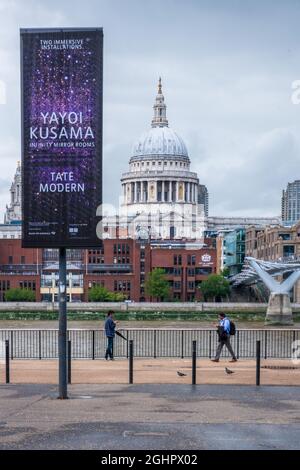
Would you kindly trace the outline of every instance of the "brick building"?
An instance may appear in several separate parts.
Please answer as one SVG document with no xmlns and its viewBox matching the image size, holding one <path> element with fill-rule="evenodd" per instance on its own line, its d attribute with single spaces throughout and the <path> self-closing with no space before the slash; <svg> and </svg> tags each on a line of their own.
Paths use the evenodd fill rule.
<svg viewBox="0 0 300 470">
<path fill-rule="evenodd" d="M 128 299 L 136 301 L 147 301 L 152 300 L 145 294 L 145 283 L 148 273 L 155 268 L 159 267 L 165 269 L 170 286 L 171 298 L 175 300 L 187 301 L 200 300 L 201 294 L 198 288 L 202 281 L 207 278 L 209 274 L 216 272 L 216 249 L 208 239 L 205 244 L 194 242 L 167 240 L 161 241 L 125 239 L 106 239 L 98 250 L 67 250 L 67 295 L 69 301 L 88 301 L 88 292 L 94 285 L 99 284 L 105 287 L 110 291 L 124 293 Z M 5 293 L 9 288 L 18 287 L 23 287 L 31 289 L 36 293 L 36 300 L 56 301 L 58 292 L 58 250 L 52 249 L 22 249 L 20 239 L 0 239 L 0 299 L 5 301 Z"/>
<path fill-rule="evenodd" d="M 280 226 L 269 226 L 262 228 L 252 227 L 246 228 L 245 245 L 246 243 L 245 254 L 248 256 L 268 261 L 282 260 L 283 261 L 296 259 L 300 259 L 300 221 L 298 223 L 290 227 Z M 292 300 L 296 302 L 300 302 L 300 283 L 298 280 L 293 289 L 292 296 Z"/>
<path fill-rule="evenodd" d="M 21 246 L 21 239 L 0 239 L 0 299 L 1 301 L 5 299 L 5 291 L 11 288 L 22 287 L 32 289 L 36 294 L 36 299 L 37 301 L 41 300 L 40 286 L 42 265 L 42 250 L 38 249 L 23 249 Z"/>
</svg>

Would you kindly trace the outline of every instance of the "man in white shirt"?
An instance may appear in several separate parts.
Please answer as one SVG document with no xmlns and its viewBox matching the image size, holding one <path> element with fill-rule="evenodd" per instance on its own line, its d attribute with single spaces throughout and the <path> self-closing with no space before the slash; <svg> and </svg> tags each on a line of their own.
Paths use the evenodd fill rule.
<svg viewBox="0 0 300 470">
<path fill-rule="evenodd" d="M 224 346 L 224 344 L 227 348 L 232 357 L 232 359 L 228 362 L 235 362 L 238 360 L 237 359 L 230 343 L 230 318 L 226 317 L 225 313 L 220 313 L 219 318 L 219 324 L 216 324 L 219 337 L 219 343 L 217 348 L 216 355 L 214 359 L 212 359 L 212 362 L 219 362 L 219 357 L 220 359 L 221 352 Z"/>
</svg>

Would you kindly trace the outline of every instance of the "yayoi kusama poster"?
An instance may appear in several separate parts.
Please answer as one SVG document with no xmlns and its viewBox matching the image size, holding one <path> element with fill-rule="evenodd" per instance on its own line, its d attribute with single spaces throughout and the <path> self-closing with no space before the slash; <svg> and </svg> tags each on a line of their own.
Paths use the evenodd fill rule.
<svg viewBox="0 0 300 470">
<path fill-rule="evenodd" d="M 63 30 L 21 30 L 21 71 L 22 93 L 22 192 L 23 229 L 22 238 L 24 247 L 92 247 L 100 244 L 96 232 L 102 200 L 102 85 L 103 39 L 102 29 L 65 29 Z"/>
</svg>

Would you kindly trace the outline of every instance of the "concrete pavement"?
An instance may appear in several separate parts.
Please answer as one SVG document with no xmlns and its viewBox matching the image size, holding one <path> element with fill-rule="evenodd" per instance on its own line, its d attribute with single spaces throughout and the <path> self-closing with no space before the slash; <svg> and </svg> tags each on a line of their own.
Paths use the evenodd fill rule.
<svg viewBox="0 0 300 470">
<path fill-rule="evenodd" d="M 134 363 L 134 383 L 165 384 L 190 384 L 192 379 L 191 359 L 143 359 L 135 358 Z M 256 365 L 255 360 L 240 360 L 235 363 L 230 363 L 228 359 L 221 359 L 219 363 L 213 363 L 209 359 L 197 358 L 197 384 L 222 384 L 231 385 L 236 384 L 251 385 L 255 384 Z M 128 384 L 128 359 L 116 359 L 115 361 L 95 360 L 72 360 L 72 384 Z M 11 368 L 11 383 L 35 383 L 56 384 L 58 379 L 58 360 L 11 360 L 10 364 Z M 261 360 L 261 384 L 268 385 L 300 385 L 300 364 L 295 365 L 289 360 L 268 360 Z M 4 363 L 0 364 L 0 383 L 4 383 L 5 379 Z M 225 366 L 235 373 L 229 375 L 225 374 Z M 178 377 L 177 371 L 185 373 L 185 377 Z"/>
<path fill-rule="evenodd" d="M 127 385 L 107 384 L 73 385 L 69 387 L 69 400 L 57 400 L 57 386 L 45 384 L 0 385 L 0 449 L 129 449 L 200 449 L 299 449 L 300 435 L 300 411 L 299 388 L 280 386 L 263 387 L 228 385 L 206 385 L 194 386 L 185 384 Z"/>
</svg>

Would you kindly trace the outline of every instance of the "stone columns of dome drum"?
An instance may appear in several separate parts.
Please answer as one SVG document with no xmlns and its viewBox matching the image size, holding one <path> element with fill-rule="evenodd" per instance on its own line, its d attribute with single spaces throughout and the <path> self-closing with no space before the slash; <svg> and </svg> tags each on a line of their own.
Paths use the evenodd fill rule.
<svg viewBox="0 0 300 470">
<path fill-rule="evenodd" d="M 142 181 L 142 202 L 147 202 L 147 183 L 146 181 Z"/>
<path fill-rule="evenodd" d="M 172 181 L 169 181 L 169 202 L 172 202 Z"/>
<path fill-rule="evenodd" d="M 141 200 L 141 183 L 140 181 L 136 183 L 137 187 L 137 202 L 140 202 Z"/>
<path fill-rule="evenodd" d="M 165 202 L 165 181 L 162 181 L 162 190 L 161 192 L 162 196 L 161 201 L 164 202 Z"/>
<path fill-rule="evenodd" d="M 130 202 L 133 203 L 134 201 L 134 183 L 130 183 L 131 188 L 130 193 L 131 194 L 130 197 Z"/>
</svg>

